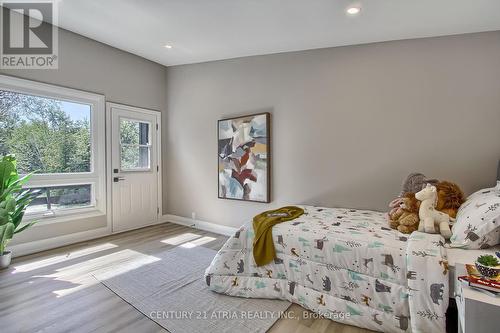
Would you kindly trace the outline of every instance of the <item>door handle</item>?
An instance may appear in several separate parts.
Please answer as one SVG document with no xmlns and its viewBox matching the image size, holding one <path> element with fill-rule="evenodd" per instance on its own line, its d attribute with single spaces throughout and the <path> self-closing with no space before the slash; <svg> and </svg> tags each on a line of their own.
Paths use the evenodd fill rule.
<svg viewBox="0 0 500 333">
<path fill-rule="evenodd" d="M 125 178 L 123 177 L 114 177 L 113 180 L 115 182 L 117 182 L 125 180 Z"/>
</svg>

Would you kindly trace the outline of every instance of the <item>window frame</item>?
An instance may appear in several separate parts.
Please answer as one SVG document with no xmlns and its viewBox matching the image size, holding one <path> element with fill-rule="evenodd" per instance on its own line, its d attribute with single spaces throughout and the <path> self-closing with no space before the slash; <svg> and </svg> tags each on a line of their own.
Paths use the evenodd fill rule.
<svg viewBox="0 0 500 333">
<path fill-rule="evenodd" d="M 31 187 L 57 186 L 68 185 L 91 184 L 92 203 L 89 207 L 71 208 L 46 212 L 26 214 L 24 219 L 25 223 L 34 220 L 39 220 L 37 225 L 41 224 L 66 221 L 85 217 L 106 215 L 106 169 L 105 152 L 106 144 L 105 121 L 105 97 L 102 95 L 78 90 L 4 75 L 0 75 L 0 90 L 4 90 L 18 93 L 89 105 L 91 109 L 90 116 L 90 126 L 91 130 L 90 137 L 91 147 L 90 172 L 68 173 L 34 174 L 26 186 Z"/>
</svg>

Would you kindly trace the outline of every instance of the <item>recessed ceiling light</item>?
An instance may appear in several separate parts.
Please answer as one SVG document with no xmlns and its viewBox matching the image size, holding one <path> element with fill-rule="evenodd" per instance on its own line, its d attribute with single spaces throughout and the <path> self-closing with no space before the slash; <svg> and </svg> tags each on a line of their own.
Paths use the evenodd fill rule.
<svg viewBox="0 0 500 333">
<path fill-rule="evenodd" d="M 174 47 L 172 45 L 168 44 L 164 45 L 164 47 L 168 49 L 172 49 Z"/>
<path fill-rule="evenodd" d="M 358 14 L 361 10 L 361 8 L 356 6 L 352 6 L 348 8 L 347 8 L 346 12 L 350 15 L 354 15 Z"/>
</svg>

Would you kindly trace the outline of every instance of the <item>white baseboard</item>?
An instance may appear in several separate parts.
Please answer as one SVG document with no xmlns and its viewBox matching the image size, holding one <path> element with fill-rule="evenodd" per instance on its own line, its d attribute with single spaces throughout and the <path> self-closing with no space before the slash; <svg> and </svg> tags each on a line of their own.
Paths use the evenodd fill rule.
<svg viewBox="0 0 500 333">
<path fill-rule="evenodd" d="M 238 228 L 220 225 L 213 223 L 199 220 L 195 220 L 175 215 L 168 214 L 160 217 L 157 222 L 126 230 L 122 230 L 113 232 L 109 226 L 60 236 L 41 240 L 18 244 L 10 246 L 8 250 L 12 252 L 13 257 L 18 257 L 35 253 L 60 247 L 94 239 L 106 236 L 162 223 L 169 222 L 219 234 L 230 236 L 234 235 Z"/>
<path fill-rule="evenodd" d="M 230 236 L 234 235 L 238 228 L 221 225 L 205 221 L 200 220 L 196 220 L 180 216 L 169 214 L 165 214 L 167 215 L 163 215 L 162 220 L 165 222 L 172 222 L 172 223 L 186 226 L 223 235 Z"/>
</svg>

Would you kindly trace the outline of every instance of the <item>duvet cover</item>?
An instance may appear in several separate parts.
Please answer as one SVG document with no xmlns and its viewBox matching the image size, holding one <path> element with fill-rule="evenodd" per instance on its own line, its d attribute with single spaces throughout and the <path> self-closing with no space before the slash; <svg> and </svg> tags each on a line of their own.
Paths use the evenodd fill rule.
<svg viewBox="0 0 500 333">
<path fill-rule="evenodd" d="M 390 332 L 445 332 L 445 315 L 448 305 L 448 273 L 444 240 L 440 235 L 415 232 L 410 235 L 402 234 L 388 227 L 383 213 L 365 210 L 301 206 L 305 214 L 294 220 L 281 223 L 273 227 L 273 237 L 276 253 L 275 261 L 265 266 L 257 267 L 253 258 L 252 247 L 254 233 L 251 220 L 243 226 L 226 243 L 217 254 L 205 273 L 206 282 L 212 291 L 234 296 L 254 298 L 272 298 L 288 300 L 333 320 L 377 331 Z"/>
</svg>

